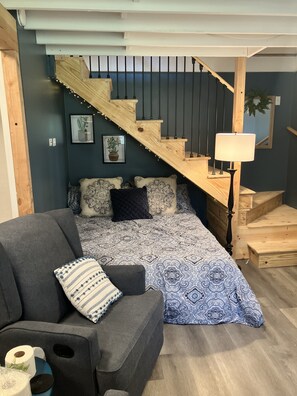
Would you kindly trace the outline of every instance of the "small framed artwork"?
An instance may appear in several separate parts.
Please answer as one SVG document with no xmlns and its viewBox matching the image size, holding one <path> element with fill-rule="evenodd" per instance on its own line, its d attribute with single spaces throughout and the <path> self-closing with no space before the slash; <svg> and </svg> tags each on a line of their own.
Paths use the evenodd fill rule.
<svg viewBox="0 0 297 396">
<path fill-rule="evenodd" d="M 114 164 L 119 163 L 125 163 L 126 161 L 126 156 L 125 154 L 126 150 L 126 146 L 125 135 L 111 135 L 107 136 L 102 136 L 103 158 L 103 162 L 106 163 Z"/>
<path fill-rule="evenodd" d="M 71 143 L 82 143 L 80 144 L 87 143 L 94 143 L 94 138 L 93 119 L 93 115 L 70 115 L 71 135 Z"/>
</svg>

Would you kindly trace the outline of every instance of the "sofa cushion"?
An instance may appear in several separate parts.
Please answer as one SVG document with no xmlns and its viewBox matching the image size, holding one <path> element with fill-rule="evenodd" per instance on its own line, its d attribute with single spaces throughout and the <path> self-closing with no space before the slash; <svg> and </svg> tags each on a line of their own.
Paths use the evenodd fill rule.
<svg viewBox="0 0 297 396">
<path fill-rule="evenodd" d="M 82 257 L 66 264 L 59 268 L 55 269 L 54 273 L 61 285 L 66 295 L 74 307 L 83 315 L 88 319 L 95 323 L 105 314 L 111 304 L 118 300 L 122 296 L 122 292 L 114 286 L 107 276 L 98 262 L 93 257 Z"/>
<path fill-rule="evenodd" d="M 53 322 L 57 322 L 67 313 L 72 309 L 71 305 L 67 299 L 53 273 L 54 269 L 76 258 L 64 234 L 54 218 L 47 214 L 35 214 L 17 218 L 5 223 L 0 224 L 0 240 L 10 261 L 15 277 L 16 283 L 22 303 L 23 311 L 22 320 L 31 320 Z"/>
<path fill-rule="evenodd" d="M 21 318 L 22 312 L 22 308 L 20 299 L 9 259 L 1 243 L 0 244 L 0 329 L 7 325 L 15 322 Z"/>
<path fill-rule="evenodd" d="M 125 296 L 113 305 L 107 313 L 97 324 L 93 324 L 75 311 L 62 321 L 63 324 L 69 324 L 83 326 L 93 326 L 97 329 L 99 346 L 101 353 L 101 359 L 96 369 L 98 383 L 100 388 L 100 394 L 113 387 L 119 389 L 128 390 L 132 382 L 136 380 L 135 375 L 137 366 L 146 348 L 155 329 L 163 320 L 163 298 L 161 292 L 149 291 L 142 295 L 134 296 Z"/>
</svg>

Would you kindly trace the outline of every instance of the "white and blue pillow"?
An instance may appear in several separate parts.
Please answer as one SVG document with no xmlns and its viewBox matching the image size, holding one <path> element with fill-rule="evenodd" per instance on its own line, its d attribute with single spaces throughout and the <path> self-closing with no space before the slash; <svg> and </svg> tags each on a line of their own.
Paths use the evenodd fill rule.
<svg viewBox="0 0 297 396">
<path fill-rule="evenodd" d="M 54 270 L 54 274 L 60 283 L 67 297 L 75 308 L 88 319 L 95 323 L 105 314 L 111 304 L 118 300 L 123 294 L 119 289 L 114 286 L 107 276 L 98 262 L 92 257 L 83 257 L 72 261 Z"/>
</svg>

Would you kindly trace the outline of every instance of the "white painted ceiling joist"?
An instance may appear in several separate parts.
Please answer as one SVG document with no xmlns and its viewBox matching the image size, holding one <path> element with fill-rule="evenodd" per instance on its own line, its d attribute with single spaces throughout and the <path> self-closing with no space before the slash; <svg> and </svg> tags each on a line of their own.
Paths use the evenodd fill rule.
<svg viewBox="0 0 297 396">
<path fill-rule="evenodd" d="M 90 11 L 113 12 L 122 12 L 127 13 L 131 12 L 144 13 L 150 13 L 181 14 L 179 13 L 189 14 L 198 13 L 196 14 L 239 15 L 243 14 L 250 15 L 258 15 L 262 16 L 266 15 L 287 16 L 293 15 L 297 16 L 297 4 L 295 0 L 270 1 L 268 5 L 266 0 L 211 0 L 186 0 L 182 1 L 178 0 L 142 0 L 138 1 L 126 0 L 52 0 L 48 1 L 34 0 L 1 0 L 2 5 L 8 9 L 44 10 L 45 11 L 53 10 L 62 11 Z"/>
<path fill-rule="evenodd" d="M 114 13 L 100 13 L 96 12 L 83 14 L 75 12 L 58 12 L 30 11 L 26 13 L 27 19 L 25 29 L 40 30 L 73 30 L 74 25 L 76 31 L 129 32 L 149 32 L 172 33 L 201 33 L 224 34 L 270 34 L 275 35 L 279 34 L 292 35 L 297 35 L 297 17 L 264 17 L 234 16 L 226 16 L 222 18 L 216 15 L 207 17 L 200 15 L 175 16 L 159 14 L 127 14 L 127 18 L 123 19 L 120 14 Z"/>
<path fill-rule="evenodd" d="M 228 35 L 206 34 L 191 34 L 143 33 L 139 32 L 135 33 L 129 32 L 125 33 L 117 32 L 103 32 L 45 31 L 40 30 L 36 32 L 36 40 L 38 44 L 51 45 L 72 45 L 74 42 L 76 45 L 87 46 L 145 46 L 168 47 L 193 47 L 197 46 L 202 47 L 258 47 L 297 47 L 297 35 L 293 36 L 252 35 Z"/>
</svg>

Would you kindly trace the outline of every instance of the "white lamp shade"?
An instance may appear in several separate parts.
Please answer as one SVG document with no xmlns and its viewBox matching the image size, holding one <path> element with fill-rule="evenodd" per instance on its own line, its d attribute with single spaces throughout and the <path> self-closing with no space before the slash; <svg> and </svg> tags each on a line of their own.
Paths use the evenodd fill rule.
<svg viewBox="0 0 297 396">
<path fill-rule="evenodd" d="M 256 135 L 248 133 L 216 133 L 215 152 L 215 159 L 217 160 L 229 162 L 246 162 L 254 160 L 255 150 Z"/>
</svg>

